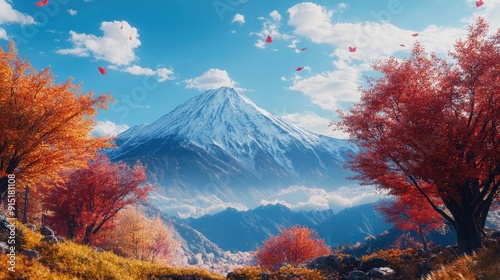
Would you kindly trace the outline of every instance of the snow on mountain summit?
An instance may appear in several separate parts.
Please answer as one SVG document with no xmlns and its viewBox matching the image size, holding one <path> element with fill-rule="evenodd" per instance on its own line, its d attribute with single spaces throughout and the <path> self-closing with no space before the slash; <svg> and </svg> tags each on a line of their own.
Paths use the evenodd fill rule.
<svg viewBox="0 0 500 280">
<path fill-rule="evenodd" d="M 130 133 L 125 132 L 120 136 L 134 142 L 139 142 L 144 139 L 161 138 L 174 135 L 182 138 L 189 139 L 190 142 L 210 151 L 215 146 L 226 151 L 242 163 L 250 164 L 257 153 L 263 150 L 268 152 L 283 166 L 292 168 L 290 160 L 286 158 L 284 151 L 288 145 L 300 143 L 306 147 L 310 146 L 323 145 L 327 148 L 335 150 L 339 147 L 346 145 L 345 141 L 338 140 L 309 132 L 299 127 L 289 123 L 259 107 L 249 99 L 232 88 L 223 87 L 218 89 L 208 91 L 187 101 L 159 119 L 152 124 L 130 129 Z"/>
</svg>

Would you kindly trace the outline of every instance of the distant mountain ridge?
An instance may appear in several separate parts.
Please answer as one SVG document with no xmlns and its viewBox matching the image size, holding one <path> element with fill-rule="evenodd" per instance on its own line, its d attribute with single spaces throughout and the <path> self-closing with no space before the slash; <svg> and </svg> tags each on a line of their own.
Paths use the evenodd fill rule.
<svg viewBox="0 0 500 280">
<path fill-rule="evenodd" d="M 357 147 L 349 142 L 309 132 L 285 121 L 260 108 L 246 97 L 231 88 L 221 88 L 206 92 L 189 100 L 172 111 L 151 124 L 133 127 L 119 135 L 116 140 L 116 147 L 108 150 L 107 154 L 113 160 L 122 160 L 130 164 L 138 160 L 146 165 L 150 181 L 159 187 L 157 194 L 151 198 L 156 205 L 169 214 L 182 216 L 184 211 L 194 205 L 193 198 L 197 197 L 205 203 L 232 205 L 251 208 L 259 206 L 262 199 L 274 194 L 278 190 L 295 184 L 332 190 L 346 183 L 346 177 L 352 175 L 351 171 L 343 169 L 349 153 L 357 153 Z M 211 196 L 215 198 L 208 203 L 206 198 Z M 183 204 L 182 200 L 189 201 Z"/>
<path fill-rule="evenodd" d="M 379 234 L 390 228 L 391 224 L 385 222 L 381 214 L 376 211 L 373 205 L 367 204 L 348 208 L 335 214 L 330 210 L 301 212 L 295 212 L 283 205 L 278 204 L 274 205 L 270 204 L 246 211 L 239 211 L 230 208 L 213 215 L 207 215 L 196 219 L 192 218 L 181 220 L 201 233 L 224 250 L 231 251 L 253 251 L 272 235 L 277 235 L 280 230 L 296 225 L 306 226 L 317 231 L 321 237 L 325 239 L 330 246 L 335 247 L 343 243 L 350 243 L 363 242 L 364 238 Z"/>
</svg>

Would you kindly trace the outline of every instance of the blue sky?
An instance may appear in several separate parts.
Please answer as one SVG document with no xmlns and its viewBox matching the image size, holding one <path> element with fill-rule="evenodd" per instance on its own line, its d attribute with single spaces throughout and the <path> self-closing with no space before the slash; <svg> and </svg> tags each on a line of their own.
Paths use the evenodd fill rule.
<svg viewBox="0 0 500 280">
<path fill-rule="evenodd" d="M 99 112 L 97 133 L 115 134 L 130 126 L 152 122 L 192 97 L 212 88 L 223 86 L 236 87 L 262 108 L 313 131 L 339 137 L 346 136 L 329 131 L 328 122 L 336 117 L 336 109 L 347 107 L 360 98 L 356 88 L 363 82 L 363 75 L 373 75 L 369 66 L 372 61 L 393 55 L 399 57 L 408 56 L 413 43 L 418 40 L 430 50 L 444 55 L 456 39 L 466 34 L 467 27 L 479 15 L 486 17 L 495 31 L 500 25 L 500 0 L 484 0 L 484 5 L 478 8 L 473 0 L 408 1 L 398 0 L 376 1 L 339 1 L 325 0 L 308 2 L 296 1 L 218 0 L 153 0 L 141 1 L 91 0 L 52 0 L 44 7 L 34 6 L 35 1 L 0 0 L 0 45 L 5 48 L 10 38 L 16 41 L 20 55 L 29 59 L 38 70 L 50 66 L 61 82 L 71 77 L 87 91 L 99 93 L 111 93 L 115 101 L 108 111 Z M 98 66 L 107 68 L 107 75 L 103 76 L 97 70 Z M 274 39 L 271 44 L 264 42 L 268 34 Z M 358 48 L 353 54 L 347 50 L 350 46 Z M 299 72 L 294 71 L 298 67 L 305 67 Z"/>
</svg>

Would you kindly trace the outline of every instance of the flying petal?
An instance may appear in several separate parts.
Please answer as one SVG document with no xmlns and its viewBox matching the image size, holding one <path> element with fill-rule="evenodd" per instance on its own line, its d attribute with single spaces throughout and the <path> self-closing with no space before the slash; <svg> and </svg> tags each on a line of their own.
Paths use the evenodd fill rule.
<svg viewBox="0 0 500 280">
<path fill-rule="evenodd" d="M 106 75 L 106 68 L 100 67 L 98 67 L 99 72 L 103 75 Z"/>
<path fill-rule="evenodd" d="M 38 6 L 44 6 L 48 4 L 48 0 L 41 0 L 43 1 L 36 2 L 35 5 Z"/>
</svg>

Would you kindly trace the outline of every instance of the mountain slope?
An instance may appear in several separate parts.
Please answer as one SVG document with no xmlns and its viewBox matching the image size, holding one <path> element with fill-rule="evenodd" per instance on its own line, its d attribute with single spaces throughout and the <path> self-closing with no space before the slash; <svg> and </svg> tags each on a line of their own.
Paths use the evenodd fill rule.
<svg viewBox="0 0 500 280">
<path fill-rule="evenodd" d="M 234 251 L 252 251 L 270 236 L 279 234 L 280 230 L 296 225 L 302 225 L 316 230 L 320 236 L 325 239 L 330 246 L 335 247 L 343 243 L 351 243 L 362 242 L 368 236 L 380 234 L 392 226 L 385 222 L 382 217 L 370 203 L 345 209 L 335 214 L 330 210 L 321 211 L 295 212 L 280 204 L 272 205 L 268 204 L 248 211 L 238 211 L 234 209 L 229 209 L 213 215 L 207 215 L 196 219 L 192 218 L 183 220 L 186 224 L 200 232 L 209 239 L 225 250 Z"/>
<path fill-rule="evenodd" d="M 231 88 L 222 88 L 206 92 L 189 100 L 153 123 L 132 128 L 119 135 L 116 140 L 117 147 L 110 149 L 107 153 L 112 160 L 121 160 L 133 164 L 137 159 L 148 166 L 149 180 L 161 188 L 151 199 L 167 213 L 180 216 L 191 215 L 200 216 L 208 211 L 188 210 L 193 204 L 203 208 L 200 202 L 216 207 L 222 204 L 240 209 L 257 207 L 262 199 L 271 195 L 280 189 L 292 185 L 302 185 L 332 190 L 344 184 L 350 172 L 342 168 L 347 158 L 347 153 L 356 153 L 358 148 L 346 141 L 308 132 L 279 118 L 260 108 L 247 98 Z M 226 207 L 219 207 L 219 211 Z"/>
<path fill-rule="evenodd" d="M 191 227 L 199 231 L 209 239 L 220 246 L 223 250 L 238 251 L 251 251 L 255 250 L 257 246 L 260 246 L 262 241 L 268 238 L 272 235 L 276 235 L 281 230 L 299 224 L 313 228 L 333 215 L 333 211 L 329 210 L 322 211 L 300 212 L 294 212 L 281 204 L 273 205 L 268 204 L 252 210 L 244 211 L 237 211 L 236 209 L 230 208 L 213 215 L 208 215 L 195 219 L 191 218 L 183 221 Z"/>
</svg>

